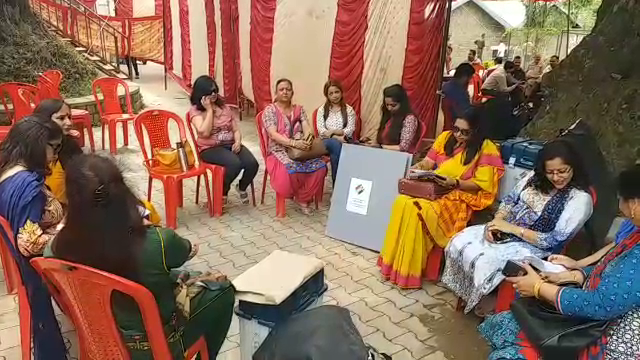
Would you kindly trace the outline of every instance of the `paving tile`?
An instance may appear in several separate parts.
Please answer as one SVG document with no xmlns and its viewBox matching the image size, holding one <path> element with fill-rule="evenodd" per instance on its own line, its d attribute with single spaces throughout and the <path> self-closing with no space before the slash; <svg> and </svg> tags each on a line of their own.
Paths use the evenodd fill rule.
<svg viewBox="0 0 640 360">
<path fill-rule="evenodd" d="M 2 313 L 0 313 L 0 329 L 5 329 L 14 327 L 20 325 L 19 314 L 17 310 L 17 309 L 14 311 L 9 311 Z M 0 341 L 1 343 L 1 338 Z"/>
<path fill-rule="evenodd" d="M 232 264 L 237 268 L 241 267 L 245 265 L 254 263 L 254 261 L 246 256 L 245 255 L 244 253 L 240 252 L 234 254 L 228 255 L 224 257 L 234 263 Z"/>
<path fill-rule="evenodd" d="M 393 339 L 409 331 L 405 328 L 400 327 L 393 323 L 388 316 L 384 315 L 367 322 L 366 321 L 367 325 L 372 326 L 376 328 L 383 333 L 385 337 L 389 340 Z"/>
<path fill-rule="evenodd" d="M 434 349 L 426 345 L 416 338 L 414 334 L 410 333 L 406 333 L 393 339 L 392 342 L 396 344 L 400 345 L 407 349 L 412 355 L 415 359 L 419 359 L 433 352 Z"/>
<path fill-rule="evenodd" d="M 405 349 L 393 355 L 393 360 L 416 360 L 413 356 L 409 351 Z"/>
<path fill-rule="evenodd" d="M 0 313 L 15 311 L 18 309 L 17 300 L 17 296 L 15 295 L 9 295 L 7 296 L 3 296 L 0 300 Z"/>
<path fill-rule="evenodd" d="M 228 331 L 227 336 L 233 336 L 239 334 L 239 321 L 238 316 L 234 313 L 232 317 L 232 319 L 229 330 Z"/>
<path fill-rule="evenodd" d="M 216 249 L 220 254 L 223 257 L 241 252 L 242 251 L 234 246 L 235 245 L 230 244 L 227 244 L 216 247 Z"/>
<path fill-rule="evenodd" d="M 215 267 L 228 262 L 231 261 L 227 258 L 221 256 L 219 252 L 218 253 L 217 251 L 210 254 L 202 256 L 197 256 L 202 259 L 203 259 L 207 262 L 210 267 Z"/>
<path fill-rule="evenodd" d="M 221 347 L 219 352 L 222 353 L 231 350 L 235 348 L 239 348 L 239 344 L 234 342 L 232 342 L 228 339 L 226 339 Z"/>
<path fill-rule="evenodd" d="M 448 360 L 444 353 L 440 351 L 437 351 L 433 353 L 422 358 L 421 360 Z"/>
<path fill-rule="evenodd" d="M 21 350 L 20 346 L 16 346 L 1 350 L 0 351 L 0 360 L 12 360 L 21 359 L 22 357 Z"/>
<path fill-rule="evenodd" d="M 442 304 L 443 301 L 435 298 L 428 294 L 425 290 L 421 289 L 407 295 L 407 297 L 416 300 L 422 304 L 425 305 Z"/>
<path fill-rule="evenodd" d="M 336 267 L 339 271 L 347 273 L 354 281 L 359 282 L 364 279 L 371 276 L 371 275 L 363 271 L 355 265 L 352 264 L 344 267 Z M 349 263 L 343 260 L 346 264 L 350 264 Z M 328 258 L 323 259 L 327 261 Z"/>
<path fill-rule="evenodd" d="M 410 317 L 411 315 L 397 308 L 394 303 L 390 301 L 386 301 L 385 303 L 375 306 L 373 310 L 379 311 L 385 314 L 390 318 L 392 322 L 396 323 L 404 320 Z"/>
<path fill-rule="evenodd" d="M 423 315 L 426 314 L 432 314 L 424 305 L 418 302 L 417 302 L 413 304 L 402 308 L 402 311 L 418 317 Z"/>
<path fill-rule="evenodd" d="M 360 255 L 356 255 L 345 259 L 347 261 L 352 263 L 361 269 L 365 269 L 373 267 L 377 266 L 376 265 L 372 260 L 365 259 L 364 257 Z"/>
<path fill-rule="evenodd" d="M 390 355 L 393 355 L 398 352 L 405 349 L 401 346 L 393 343 L 386 339 L 381 331 L 377 331 L 369 335 L 368 335 L 363 339 L 365 343 L 370 345 L 380 352 L 386 353 Z"/>
<path fill-rule="evenodd" d="M 345 272 L 345 271 L 341 269 L 350 265 L 353 266 L 351 263 L 347 262 L 340 257 L 339 255 L 335 254 L 325 257 L 321 259 L 327 264 L 331 264 L 336 269 Z M 356 279 L 352 277 L 353 279 L 357 281 Z"/>
<path fill-rule="evenodd" d="M 349 276 L 343 276 L 332 281 L 335 283 L 343 287 L 350 294 L 352 294 L 364 288 L 365 288 L 365 286 L 352 280 Z"/>
<path fill-rule="evenodd" d="M 393 302 L 398 308 L 402 308 L 410 305 L 416 302 L 416 300 L 408 298 L 402 294 L 395 288 L 379 294 L 379 296 L 386 298 Z"/>
<path fill-rule="evenodd" d="M 388 300 L 380 297 L 375 294 L 368 288 L 363 289 L 351 294 L 353 296 L 362 299 L 368 306 L 373 307 L 377 306 L 389 301 Z"/>
<path fill-rule="evenodd" d="M 362 300 L 355 302 L 348 305 L 345 307 L 352 312 L 358 315 L 361 320 L 366 323 L 383 315 L 383 313 L 374 310 L 363 301 Z"/>
<path fill-rule="evenodd" d="M 411 316 L 411 317 L 398 323 L 399 326 L 404 328 L 416 335 L 419 340 L 423 341 L 429 338 L 434 335 L 416 316 Z"/>
<path fill-rule="evenodd" d="M 327 295 L 331 296 L 333 298 L 337 301 L 339 306 L 346 306 L 359 300 L 348 293 L 347 293 L 344 288 L 340 287 L 338 287 L 327 291 Z"/>
<path fill-rule="evenodd" d="M 367 277 L 362 279 L 358 281 L 359 283 L 364 285 L 376 294 L 380 294 L 390 290 L 392 287 L 384 283 L 379 279 L 373 276 L 369 276 Z"/>
<path fill-rule="evenodd" d="M 346 275 L 346 273 L 336 270 L 334 266 L 331 264 L 325 264 L 324 271 L 326 280 L 333 280 Z"/>
<path fill-rule="evenodd" d="M 377 329 L 362 322 L 359 317 L 358 314 L 351 312 L 351 316 L 352 320 L 358 331 L 363 338 L 377 331 Z"/>
<path fill-rule="evenodd" d="M 222 353 L 218 354 L 216 360 L 239 360 L 241 359 L 240 354 L 240 349 L 241 348 L 237 347 L 236 348 L 232 348 L 232 349 Z"/>
<path fill-rule="evenodd" d="M 0 350 L 5 350 L 16 346 L 20 346 L 20 341 L 19 326 L 16 326 L 0 330 Z"/>
</svg>

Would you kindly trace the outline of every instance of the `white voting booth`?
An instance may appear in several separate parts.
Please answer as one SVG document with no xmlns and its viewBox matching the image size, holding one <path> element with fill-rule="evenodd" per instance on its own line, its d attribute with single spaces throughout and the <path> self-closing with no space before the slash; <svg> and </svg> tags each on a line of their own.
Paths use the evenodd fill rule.
<svg viewBox="0 0 640 360">
<path fill-rule="evenodd" d="M 376 251 L 381 251 L 394 200 L 398 194 L 398 180 L 404 177 L 412 162 L 412 155 L 407 153 L 363 146 L 345 144 L 342 149 L 337 177 L 333 192 L 326 230 L 326 235 L 348 243 Z"/>
</svg>

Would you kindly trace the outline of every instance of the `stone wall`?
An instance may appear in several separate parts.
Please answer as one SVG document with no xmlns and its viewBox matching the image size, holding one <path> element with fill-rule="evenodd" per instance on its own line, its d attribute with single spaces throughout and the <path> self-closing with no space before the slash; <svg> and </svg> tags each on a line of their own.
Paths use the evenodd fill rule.
<svg viewBox="0 0 640 360">
<path fill-rule="evenodd" d="M 93 95 L 76 98 L 69 98 L 64 100 L 74 109 L 88 110 L 92 117 L 92 122 L 94 126 L 100 126 L 100 118 Z M 128 82 L 134 113 L 139 113 L 144 107 L 143 99 L 138 84 Z M 7 118 L 4 108 L 0 106 L 0 124 L 7 124 Z M 126 109 L 124 91 L 120 87 L 119 92 L 120 102 L 123 109 Z M 99 99 L 102 99 L 102 95 L 98 94 Z"/>
</svg>

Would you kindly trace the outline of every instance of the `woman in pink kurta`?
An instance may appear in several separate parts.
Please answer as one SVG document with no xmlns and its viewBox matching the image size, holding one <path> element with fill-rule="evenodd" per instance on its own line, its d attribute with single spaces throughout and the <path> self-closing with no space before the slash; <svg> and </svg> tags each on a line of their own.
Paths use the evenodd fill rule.
<svg viewBox="0 0 640 360">
<path fill-rule="evenodd" d="M 312 133 L 312 128 L 308 122 L 306 114 L 302 106 L 292 104 L 293 89 L 291 80 L 281 79 L 276 82 L 276 98 L 274 103 L 267 106 L 263 112 L 263 127 L 267 135 L 267 149 L 266 168 L 271 180 L 271 185 L 277 194 L 293 199 L 300 205 L 302 212 L 308 215 L 312 213 L 310 204 L 316 194 L 322 190 L 327 170 L 326 165 L 322 159 L 318 158 L 305 161 L 295 161 L 289 158 L 286 148 L 308 149 L 309 145 L 303 139 L 305 134 Z"/>
</svg>

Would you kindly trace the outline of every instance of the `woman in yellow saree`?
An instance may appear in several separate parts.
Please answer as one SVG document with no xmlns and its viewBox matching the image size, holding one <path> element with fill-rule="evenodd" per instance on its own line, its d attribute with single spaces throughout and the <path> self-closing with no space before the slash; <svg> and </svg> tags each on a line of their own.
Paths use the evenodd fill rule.
<svg viewBox="0 0 640 360">
<path fill-rule="evenodd" d="M 498 191 L 499 180 L 504 172 L 501 156 L 495 144 L 485 137 L 481 124 L 482 118 L 481 109 L 473 108 L 466 117 L 456 120 L 452 131 L 446 131 L 439 135 L 426 158 L 413 167 L 422 170 L 432 170 L 439 175 L 443 176 L 445 180 L 438 180 L 439 184 L 452 189 L 449 193 L 434 201 L 400 195 L 395 200 L 383 247 L 378 260 L 382 275 L 400 288 L 420 288 L 427 263 L 428 254 L 434 246 L 445 247 L 453 235 L 465 228 L 473 212 L 481 210 L 492 204 Z"/>
</svg>

